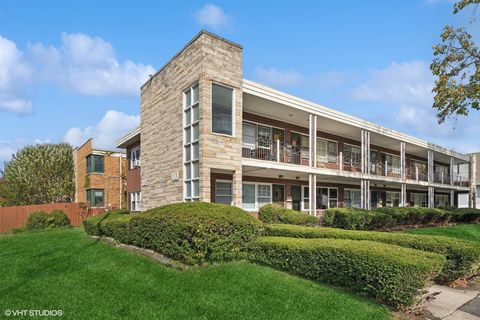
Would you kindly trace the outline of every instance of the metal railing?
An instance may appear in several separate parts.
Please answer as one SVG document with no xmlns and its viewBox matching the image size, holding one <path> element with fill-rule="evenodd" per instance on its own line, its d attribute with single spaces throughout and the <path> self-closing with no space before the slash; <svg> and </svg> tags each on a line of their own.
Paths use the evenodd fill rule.
<svg viewBox="0 0 480 320">
<path fill-rule="evenodd" d="M 400 177 L 401 171 L 400 173 L 400 168 L 395 167 L 391 164 L 386 161 L 375 161 L 377 162 L 372 162 L 370 165 L 370 174 L 372 174 L 382 176 Z"/>
<path fill-rule="evenodd" d="M 470 186 L 470 181 L 468 177 L 466 177 L 456 174 L 454 174 L 453 177 L 453 184 L 457 186 L 466 187 Z"/>
<path fill-rule="evenodd" d="M 336 152 L 329 152 L 325 155 L 318 155 L 317 153 L 317 166 L 321 167 L 325 165 L 325 164 L 329 164 L 334 165 L 338 164 L 338 158 L 339 160 L 338 153 Z"/>
<path fill-rule="evenodd" d="M 434 181 L 435 183 L 446 184 L 450 185 L 451 183 L 450 175 L 449 173 L 439 172 L 434 172 Z"/>
<path fill-rule="evenodd" d="M 256 139 L 254 143 L 246 144 L 248 143 L 243 143 L 242 148 L 242 157 L 249 158 L 295 164 L 305 165 L 309 165 L 309 149 L 307 148 L 285 143 L 278 140 L 274 141 L 266 139 Z"/>
<path fill-rule="evenodd" d="M 421 170 L 417 167 L 409 167 L 405 168 L 405 178 L 408 179 L 412 180 L 428 182 L 428 172 L 423 170 Z"/>
</svg>

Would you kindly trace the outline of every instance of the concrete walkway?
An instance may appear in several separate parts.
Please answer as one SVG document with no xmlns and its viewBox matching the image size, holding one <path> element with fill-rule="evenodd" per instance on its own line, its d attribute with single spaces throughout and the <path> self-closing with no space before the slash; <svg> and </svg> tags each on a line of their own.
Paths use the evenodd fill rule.
<svg viewBox="0 0 480 320">
<path fill-rule="evenodd" d="M 429 311 L 433 315 L 434 319 L 453 320 L 480 320 L 480 291 L 476 290 L 455 289 L 445 286 L 434 285 L 428 289 L 428 294 L 432 294 L 439 293 L 432 299 L 425 304 L 425 309 Z"/>
</svg>

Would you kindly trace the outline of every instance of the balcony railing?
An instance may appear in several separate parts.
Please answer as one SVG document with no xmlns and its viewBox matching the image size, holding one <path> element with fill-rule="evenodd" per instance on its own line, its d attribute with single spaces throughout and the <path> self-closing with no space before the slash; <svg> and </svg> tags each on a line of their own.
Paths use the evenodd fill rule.
<svg viewBox="0 0 480 320">
<path fill-rule="evenodd" d="M 426 171 L 421 170 L 417 167 L 407 167 L 405 173 L 405 175 L 406 179 L 428 182 L 428 172 Z"/>
<path fill-rule="evenodd" d="M 466 177 L 459 175 L 454 175 L 453 178 L 453 184 L 457 186 L 466 187 L 467 187 L 470 185 L 470 181 L 468 177 Z"/>
<path fill-rule="evenodd" d="M 450 174 L 449 173 L 439 172 L 435 172 L 434 175 L 434 181 L 435 183 L 446 184 L 451 184 L 450 178 Z"/>
<path fill-rule="evenodd" d="M 273 141 L 265 139 L 258 139 L 253 143 L 243 143 L 242 150 L 242 156 L 246 158 L 250 158 L 263 160 L 276 161 L 285 163 L 305 165 L 309 165 L 309 149 L 307 148 L 285 143 L 279 141 Z"/>
<path fill-rule="evenodd" d="M 375 161 L 377 162 L 372 162 L 370 165 L 370 173 L 375 175 L 393 177 L 400 177 L 400 169 L 399 167 L 395 167 L 390 163 L 386 161 Z"/>
</svg>

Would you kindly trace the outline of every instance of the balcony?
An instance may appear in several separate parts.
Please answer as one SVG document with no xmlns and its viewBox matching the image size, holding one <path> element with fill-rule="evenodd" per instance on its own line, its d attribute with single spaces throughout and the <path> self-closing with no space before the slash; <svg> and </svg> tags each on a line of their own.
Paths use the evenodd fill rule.
<svg viewBox="0 0 480 320">
<path fill-rule="evenodd" d="M 410 179 L 411 180 L 428 182 L 428 172 L 424 170 L 421 170 L 417 167 L 407 167 L 405 173 L 405 175 L 406 179 Z"/>
<path fill-rule="evenodd" d="M 435 172 L 434 175 L 434 181 L 435 183 L 444 184 L 451 184 L 450 178 L 450 174 L 449 173 L 439 172 Z"/>
<path fill-rule="evenodd" d="M 453 184 L 456 186 L 464 187 L 468 187 L 470 186 L 470 182 L 469 178 L 461 175 L 455 175 L 454 173 L 453 180 Z"/>
<path fill-rule="evenodd" d="M 266 139 L 256 139 L 254 144 L 243 143 L 242 148 L 242 157 L 286 163 L 302 165 L 309 165 L 309 149 L 307 148 L 278 141 L 273 141 Z"/>
<path fill-rule="evenodd" d="M 386 161 L 375 161 L 377 162 L 372 162 L 370 165 L 370 173 L 374 175 L 390 177 L 395 177 L 399 178 L 401 176 L 400 171 L 400 167 L 396 167 Z"/>
</svg>

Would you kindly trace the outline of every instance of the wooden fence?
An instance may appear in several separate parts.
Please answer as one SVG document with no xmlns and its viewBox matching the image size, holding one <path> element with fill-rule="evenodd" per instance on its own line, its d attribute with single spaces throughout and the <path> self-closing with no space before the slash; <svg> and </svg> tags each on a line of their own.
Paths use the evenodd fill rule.
<svg viewBox="0 0 480 320">
<path fill-rule="evenodd" d="M 104 211 L 104 209 L 98 208 L 88 209 L 88 211 L 82 208 L 79 203 L 55 203 L 53 204 L 32 205 L 24 206 L 20 206 L 0 207 L 0 233 L 8 232 L 12 229 L 24 226 L 30 214 L 37 211 L 44 211 L 48 213 L 55 209 L 63 210 L 69 218 L 73 226 L 80 226 L 84 217 L 98 214 Z"/>
</svg>

